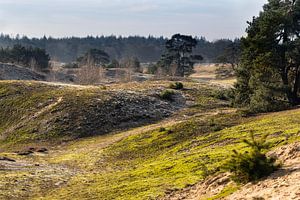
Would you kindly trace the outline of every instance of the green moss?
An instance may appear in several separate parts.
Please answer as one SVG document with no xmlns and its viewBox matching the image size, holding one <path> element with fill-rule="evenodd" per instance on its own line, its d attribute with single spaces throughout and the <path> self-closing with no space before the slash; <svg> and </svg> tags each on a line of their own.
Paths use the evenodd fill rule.
<svg viewBox="0 0 300 200">
<path fill-rule="evenodd" d="M 145 132 L 140 130 L 133 134 L 122 132 L 118 134 L 94 137 L 74 141 L 59 148 L 58 152 L 49 155 L 44 162 L 52 165 L 67 166 L 71 169 L 77 169 L 78 171 L 67 184 L 60 187 L 47 189 L 43 194 L 33 191 L 34 197 L 39 199 L 155 199 L 165 195 L 166 191 L 181 189 L 199 182 L 209 175 L 219 172 L 234 148 L 240 152 L 246 151 L 247 147 L 241 142 L 243 138 L 247 138 L 252 130 L 258 136 L 269 132 L 273 149 L 284 144 L 300 140 L 300 110 L 294 110 L 250 118 L 243 118 L 235 113 L 223 113 L 218 111 L 228 107 L 227 103 L 216 99 L 210 96 L 211 89 L 207 86 L 184 83 L 185 88 L 193 88 L 184 92 L 195 100 L 196 105 L 179 112 L 177 115 L 186 117 L 182 118 L 178 117 L 182 121 L 175 122 L 171 127 L 163 124 L 165 129 L 159 129 L 160 125 L 155 130 L 145 126 Z M 233 186 L 225 189 L 213 199 L 226 196 L 233 192 L 237 189 Z M 86 95 L 93 95 L 93 90 Z M 221 131 L 215 130 L 216 125 Z"/>
<path fill-rule="evenodd" d="M 223 124 L 224 129 L 217 132 L 211 131 L 211 122 L 209 118 L 202 120 L 196 118 L 168 128 L 164 131 L 155 130 L 136 135 L 133 135 L 109 147 L 99 154 L 99 158 L 94 160 L 95 164 L 90 169 L 94 173 L 88 173 L 83 176 L 78 176 L 71 181 L 68 187 L 55 191 L 53 195 L 59 199 L 56 193 L 63 196 L 83 198 L 87 195 L 86 190 L 90 198 L 117 199 L 154 199 L 160 196 L 163 196 L 165 191 L 172 189 L 180 189 L 198 182 L 202 180 L 208 175 L 219 171 L 229 157 L 234 149 L 241 151 L 248 150 L 246 146 L 241 140 L 248 137 L 250 131 L 254 131 L 257 136 L 269 131 L 277 134 L 273 135 L 271 139 L 274 148 L 284 144 L 281 139 L 288 143 L 299 139 L 300 126 L 296 116 L 300 116 L 300 111 L 296 110 L 263 116 L 250 119 L 241 125 L 233 126 L 229 119 L 233 119 L 232 114 L 214 116 L 214 123 Z M 224 197 L 234 192 L 238 188 L 234 187 L 228 187 L 212 199 Z M 84 180 L 91 183 L 86 185 L 79 184 Z M 88 157 L 81 157 L 83 163 Z M 90 155 L 97 155 L 97 153 L 89 152 Z M 70 191 L 79 191 L 74 194 Z M 286 137 L 287 133 L 290 137 Z"/>
<path fill-rule="evenodd" d="M 102 87 L 78 87 L 50 85 L 37 82 L 23 81 L 0 81 L 0 94 L 2 97 L 0 103 L 0 130 L 2 134 L 0 142 L 0 146 L 5 148 L 23 143 L 42 142 L 48 141 L 49 142 L 58 143 L 61 141 L 73 140 L 77 138 L 90 136 L 94 134 L 104 134 L 108 132 L 102 131 L 99 120 L 104 115 L 105 109 L 108 110 L 106 113 L 113 109 L 113 103 L 118 101 L 118 91 L 108 91 Z M 140 98 L 131 94 L 132 98 Z M 135 126 L 133 122 L 128 124 Z M 119 124 L 110 127 L 112 129 Z M 142 95 L 140 100 L 144 100 Z M 62 101 L 58 102 L 60 98 Z"/>
</svg>

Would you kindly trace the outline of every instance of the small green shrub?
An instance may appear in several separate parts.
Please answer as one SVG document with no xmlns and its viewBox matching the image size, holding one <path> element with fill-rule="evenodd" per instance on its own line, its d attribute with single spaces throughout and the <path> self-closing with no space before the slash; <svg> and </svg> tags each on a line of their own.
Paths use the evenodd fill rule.
<svg viewBox="0 0 300 200">
<path fill-rule="evenodd" d="M 255 181 L 259 179 L 267 176 L 279 168 L 279 165 L 275 163 L 276 159 L 271 157 L 267 157 L 263 151 L 268 149 L 269 145 L 266 141 L 267 135 L 263 136 L 260 140 L 255 140 L 252 132 L 251 135 L 251 140 L 244 140 L 243 142 L 250 148 L 250 152 L 246 151 L 245 153 L 239 153 L 235 150 L 232 152 L 234 153 L 231 159 L 226 165 L 226 169 L 232 173 L 231 179 L 238 183 L 245 183 Z"/>
<path fill-rule="evenodd" d="M 222 126 L 216 123 L 214 119 L 210 119 L 208 122 L 208 124 L 211 128 L 212 131 L 216 132 L 222 130 Z"/>
<path fill-rule="evenodd" d="M 77 63 L 73 62 L 72 63 L 68 63 L 62 66 L 64 68 L 69 68 L 70 69 L 75 68 L 79 68 L 79 65 Z"/>
<path fill-rule="evenodd" d="M 171 90 L 165 90 L 160 93 L 160 97 L 165 100 L 172 101 L 173 99 L 174 94 L 175 96 L 175 92 Z"/>
<path fill-rule="evenodd" d="M 212 131 L 214 132 L 221 131 L 223 129 L 222 126 L 218 125 L 216 125 L 212 127 Z"/>
<path fill-rule="evenodd" d="M 171 83 L 169 86 L 169 88 L 177 90 L 179 90 L 183 89 L 184 85 L 183 87 L 183 83 L 179 82 L 174 82 L 176 83 Z"/>
<path fill-rule="evenodd" d="M 212 127 L 216 125 L 217 125 L 214 119 L 209 119 L 208 124 L 211 128 Z"/>
<path fill-rule="evenodd" d="M 159 132 L 165 132 L 166 130 L 166 128 L 162 127 L 160 127 L 159 130 Z"/>
<path fill-rule="evenodd" d="M 150 74 L 156 74 L 158 70 L 158 66 L 153 64 L 151 64 L 148 66 L 147 73 Z"/>
<path fill-rule="evenodd" d="M 227 101 L 233 98 L 233 93 L 231 89 L 220 89 L 222 90 L 218 90 L 214 91 L 212 95 L 211 96 L 217 99 L 223 100 Z"/>
</svg>

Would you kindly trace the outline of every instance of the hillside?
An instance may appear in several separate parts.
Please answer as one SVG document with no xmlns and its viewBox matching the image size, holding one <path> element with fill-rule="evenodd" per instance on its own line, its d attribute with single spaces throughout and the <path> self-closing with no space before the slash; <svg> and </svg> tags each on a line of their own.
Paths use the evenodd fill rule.
<svg viewBox="0 0 300 200">
<path fill-rule="evenodd" d="M 0 130 L 1 132 L 0 143 L 7 145 L 17 143 L 41 141 L 65 141 L 95 135 L 101 135 L 106 133 L 150 123 L 164 118 L 170 115 L 175 111 L 185 105 L 185 100 L 179 92 L 174 95 L 174 101 L 166 101 L 160 98 L 159 94 L 164 89 L 158 84 L 153 83 L 151 88 L 141 88 L 135 87 L 125 90 L 116 86 L 80 86 L 61 84 L 18 81 L 2 81 L 0 84 L 0 94 L 1 98 L 0 105 L 1 109 L 0 114 Z"/>
<path fill-rule="evenodd" d="M 46 78 L 45 76 L 32 70 L 31 69 L 15 65 L 14 64 L 0 63 L 0 80 L 40 80 L 45 80 Z"/>
<path fill-rule="evenodd" d="M 170 82 L 166 81 L 159 82 L 151 81 L 140 83 L 117 84 L 98 87 L 40 83 L 42 82 L 2 81 L 0 89 L 1 94 L 0 129 L 2 134 L 0 146 L 0 181 L 1 199 L 140 199 L 189 199 L 195 187 L 199 189 L 204 180 L 221 180 L 223 176 L 215 177 L 222 172 L 221 168 L 232 153 L 233 148 L 242 152 L 247 150 L 241 140 L 248 137 L 251 130 L 257 136 L 269 132 L 272 149 L 300 140 L 300 109 L 249 117 L 243 117 L 225 101 L 217 98 L 219 88 L 210 84 L 184 81 L 185 90 L 176 91 L 176 97 L 173 102 L 163 100 L 157 95 L 167 88 Z M 217 199 L 234 193 L 239 187 L 232 185 L 224 185 L 224 187 L 212 194 L 202 194 L 197 192 L 193 199 Z"/>
<path fill-rule="evenodd" d="M 300 143 L 298 142 L 293 144 L 283 146 L 270 153 L 273 154 L 281 160 L 284 164 L 283 168 L 275 172 L 265 179 L 255 184 L 248 184 L 244 186 L 237 192 L 227 197 L 226 199 L 236 199 L 241 200 L 246 198 L 249 199 L 296 199 L 300 199 L 300 155 Z"/>
</svg>

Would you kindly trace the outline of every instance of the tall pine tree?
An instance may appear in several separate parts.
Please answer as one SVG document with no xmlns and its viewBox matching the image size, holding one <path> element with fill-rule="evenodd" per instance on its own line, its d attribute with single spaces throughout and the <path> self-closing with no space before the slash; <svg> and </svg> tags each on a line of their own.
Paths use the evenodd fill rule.
<svg viewBox="0 0 300 200">
<path fill-rule="evenodd" d="M 173 70 L 170 68 L 175 67 L 175 72 L 173 75 L 184 77 L 184 76 L 189 74 L 192 72 L 194 64 L 197 62 L 200 62 L 204 58 L 200 55 L 193 55 L 193 50 L 196 46 L 197 44 L 197 40 L 191 36 L 184 35 L 178 34 L 174 34 L 171 39 L 166 42 L 166 52 L 162 57 L 158 64 L 164 68 L 166 72 L 170 74 L 170 72 Z"/>
<path fill-rule="evenodd" d="M 249 26 L 246 31 L 248 36 L 242 39 L 242 45 L 243 51 L 240 65 L 237 69 L 237 77 L 235 103 L 241 106 L 246 106 L 257 112 L 263 112 L 278 109 L 286 103 L 293 105 L 299 104 L 300 100 L 298 95 L 300 83 L 300 0 L 270 0 L 264 5 L 263 10 L 258 17 L 254 17 L 252 22 L 248 22 Z"/>
</svg>

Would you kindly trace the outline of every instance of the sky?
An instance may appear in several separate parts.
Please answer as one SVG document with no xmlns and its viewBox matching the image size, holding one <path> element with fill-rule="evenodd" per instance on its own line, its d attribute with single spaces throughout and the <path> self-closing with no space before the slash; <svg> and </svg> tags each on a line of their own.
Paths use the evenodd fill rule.
<svg viewBox="0 0 300 200">
<path fill-rule="evenodd" d="M 125 36 L 134 35 L 149 36 L 147 35 L 169 37 L 176 33 L 186 34 L 196 36 L 203 36 L 209 40 L 213 40 L 223 38 L 233 39 L 244 35 L 247 25 L 246 21 L 252 20 L 252 16 L 257 16 L 262 9 L 267 0 L 0 0 L 0 32 L 13 35 L 19 34 L 31 37 L 40 37 L 44 36 L 61 37 L 74 36 L 83 37 L 89 35 L 118 35 Z"/>
</svg>

